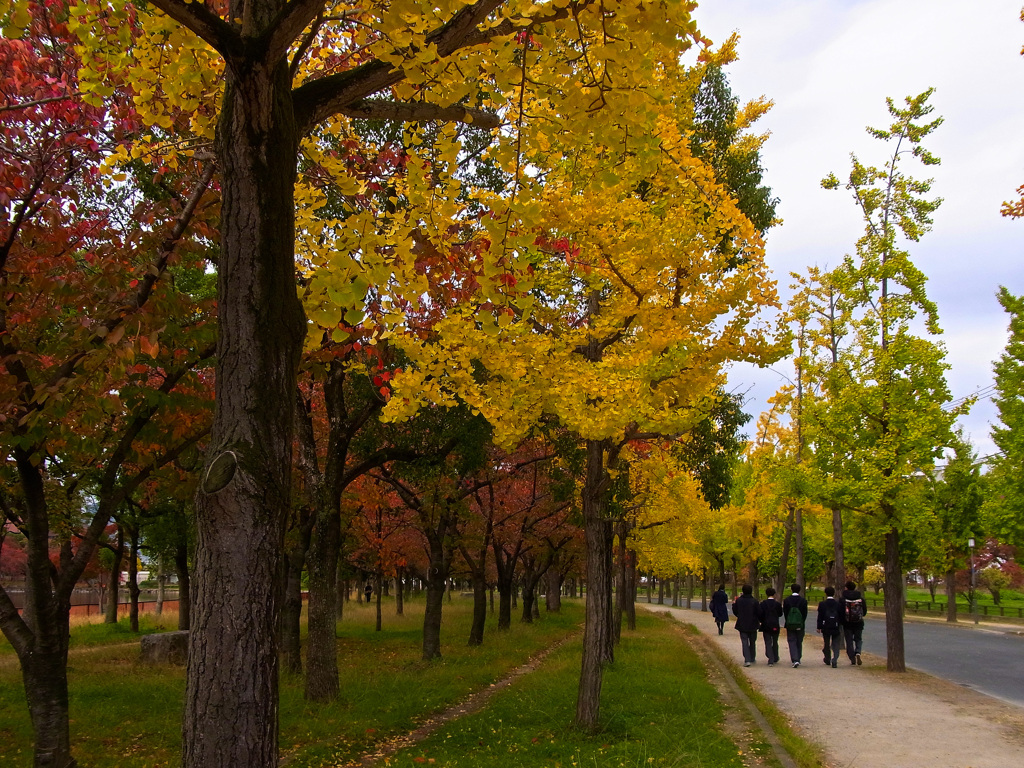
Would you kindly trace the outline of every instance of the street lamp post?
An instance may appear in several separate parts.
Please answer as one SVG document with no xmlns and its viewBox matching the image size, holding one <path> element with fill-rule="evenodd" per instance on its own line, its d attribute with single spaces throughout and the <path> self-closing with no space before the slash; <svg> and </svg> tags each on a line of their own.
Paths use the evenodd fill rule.
<svg viewBox="0 0 1024 768">
<path fill-rule="evenodd" d="M 975 538 L 969 538 L 970 558 L 970 569 L 971 585 L 970 594 L 971 612 L 974 623 L 978 625 L 978 619 L 976 609 L 976 592 L 975 577 L 974 554 Z"/>
</svg>

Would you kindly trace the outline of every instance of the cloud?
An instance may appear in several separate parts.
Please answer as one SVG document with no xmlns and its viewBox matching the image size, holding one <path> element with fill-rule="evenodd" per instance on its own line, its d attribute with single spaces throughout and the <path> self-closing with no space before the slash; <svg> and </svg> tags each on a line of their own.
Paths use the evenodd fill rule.
<svg viewBox="0 0 1024 768">
<path fill-rule="evenodd" d="M 851 151 L 867 164 L 883 165 L 889 148 L 866 133 L 865 126 L 887 126 L 886 96 L 901 101 L 930 87 L 937 89 L 930 102 L 946 122 L 925 141 L 943 164 L 927 168 L 915 163 L 906 170 L 914 178 L 934 178 L 933 193 L 945 200 L 934 216 L 934 230 L 909 249 L 915 264 L 929 276 L 928 293 L 938 303 L 951 369 L 948 378 L 954 397 L 965 396 L 991 380 L 991 366 L 1005 342 L 1006 318 L 993 297 L 1000 284 L 1024 293 L 1024 270 L 1020 269 L 1024 238 L 1024 222 L 1001 218 L 998 208 L 1024 180 L 1024 58 L 1020 55 L 1024 26 L 1020 21 L 1021 0 L 989 0 L 967 4 L 956 0 L 869 0 L 858 2 L 831 0 L 722 0 L 699 7 L 695 15 L 701 30 L 718 43 L 735 30 L 740 33 L 739 60 L 727 70 L 734 92 L 742 101 L 764 95 L 776 104 L 757 126 L 772 133 L 762 153 L 766 181 L 780 199 L 779 213 L 785 224 L 767 234 L 768 261 L 785 296 L 789 271 L 803 272 L 808 265 L 835 266 L 853 248 L 864 226 L 847 191 L 822 191 L 818 182 L 831 170 L 842 180 L 849 172 Z M 737 365 L 730 374 L 731 388 L 751 391 L 748 409 L 756 415 L 782 379 L 776 374 Z M 992 444 L 986 433 L 996 411 L 981 402 L 963 422 L 979 449 Z M 785 361 L 775 366 L 782 374 L 792 375 Z"/>
</svg>

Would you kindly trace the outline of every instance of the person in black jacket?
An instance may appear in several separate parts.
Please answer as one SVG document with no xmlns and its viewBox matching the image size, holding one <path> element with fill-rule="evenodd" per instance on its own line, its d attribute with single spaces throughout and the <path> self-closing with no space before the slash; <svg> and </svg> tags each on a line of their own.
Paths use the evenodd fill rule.
<svg viewBox="0 0 1024 768">
<path fill-rule="evenodd" d="M 842 624 L 847 654 L 852 665 L 861 665 L 862 640 L 866 610 L 866 602 L 854 582 L 848 581 L 840 599 L 840 620 Z"/>
<path fill-rule="evenodd" d="M 799 584 L 794 583 L 791 588 L 792 594 L 783 601 L 783 613 L 787 634 L 787 639 L 793 668 L 799 667 L 802 659 L 802 646 L 808 609 L 807 600 L 800 595 L 801 588 Z"/>
<path fill-rule="evenodd" d="M 757 632 L 760 625 L 760 608 L 759 604 L 752 594 L 752 585 L 743 585 L 742 594 L 736 598 L 732 606 L 732 612 L 737 618 L 735 626 L 740 635 L 745 668 L 756 662 L 756 650 Z"/>
<path fill-rule="evenodd" d="M 780 618 L 783 613 L 782 604 L 775 598 L 776 590 L 771 587 L 765 589 L 766 599 L 760 603 L 761 623 L 760 627 L 764 641 L 765 653 L 769 666 L 773 666 L 779 662 L 779 650 Z"/>
<path fill-rule="evenodd" d="M 728 619 L 729 604 L 728 595 L 723 584 L 712 594 L 710 602 L 710 609 L 718 628 L 718 634 L 722 636 L 724 624 Z"/>
<path fill-rule="evenodd" d="M 836 669 L 839 652 L 840 624 L 840 604 L 835 598 L 835 588 L 829 585 L 825 590 L 825 599 L 818 604 L 817 617 L 817 632 L 823 636 L 823 645 L 824 663 Z"/>
</svg>

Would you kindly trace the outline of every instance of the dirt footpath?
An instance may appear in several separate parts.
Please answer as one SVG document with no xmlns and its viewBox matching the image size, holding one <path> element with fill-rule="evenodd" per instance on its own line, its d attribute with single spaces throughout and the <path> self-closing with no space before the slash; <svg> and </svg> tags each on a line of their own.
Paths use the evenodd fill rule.
<svg viewBox="0 0 1024 768">
<path fill-rule="evenodd" d="M 1024 765 L 1024 709 L 913 670 L 901 676 L 885 672 L 885 659 L 865 654 L 862 667 L 852 667 L 843 652 L 836 670 L 823 663 L 821 640 L 816 633 L 806 636 L 801 667 L 791 668 L 784 630 L 780 643 L 780 665 L 767 667 L 759 634 L 758 663 L 748 668 L 737 668 L 787 715 L 796 729 L 824 748 L 831 768 L 1012 768 Z M 651 610 L 668 611 L 682 621 L 691 624 L 719 645 L 738 664 L 742 664 L 739 635 L 729 624 L 721 637 L 709 613 L 651 605 Z"/>
</svg>

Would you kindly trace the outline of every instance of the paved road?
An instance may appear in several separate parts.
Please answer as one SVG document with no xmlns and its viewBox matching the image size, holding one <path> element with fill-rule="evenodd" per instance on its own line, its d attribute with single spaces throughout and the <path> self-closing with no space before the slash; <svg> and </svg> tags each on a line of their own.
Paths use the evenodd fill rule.
<svg viewBox="0 0 1024 768">
<path fill-rule="evenodd" d="M 905 649 L 907 666 L 970 688 L 1024 708 L 1024 636 L 964 623 L 952 626 L 939 622 L 906 621 L 905 626 Z M 864 634 L 864 651 L 886 658 L 885 626 L 880 611 L 869 615 Z M 785 639 L 781 643 L 784 656 Z M 845 664 L 845 652 L 840 659 Z"/>
<path fill-rule="evenodd" d="M 997 630 L 967 626 L 950 626 L 940 622 L 919 622 L 907 621 L 905 625 L 905 649 L 907 666 L 954 682 L 1014 704 L 1024 707 L 1024 637 Z M 864 648 L 866 652 L 885 657 L 886 649 L 883 620 L 869 616 L 864 635 Z"/>
</svg>

